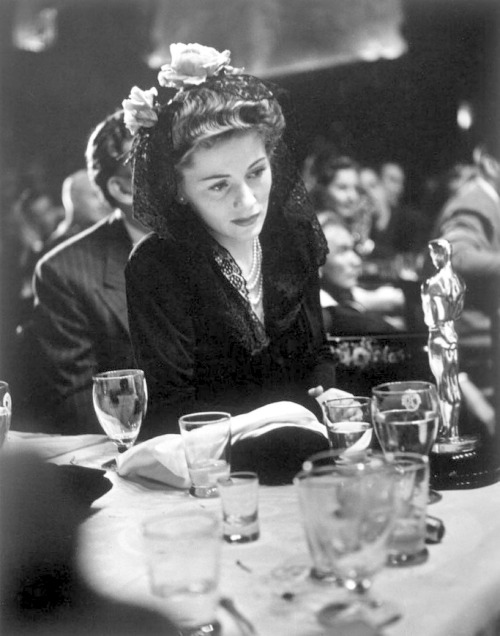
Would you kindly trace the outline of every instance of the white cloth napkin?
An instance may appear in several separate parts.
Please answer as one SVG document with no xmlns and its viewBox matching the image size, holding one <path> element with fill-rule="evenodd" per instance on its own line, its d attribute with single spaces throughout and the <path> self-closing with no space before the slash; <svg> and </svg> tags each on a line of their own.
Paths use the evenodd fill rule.
<svg viewBox="0 0 500 636">
<path fill-rule="evenodd" d="M 168 434 L 148 440 L 133 447 L 118 457 L 117 464 L 117 471 L 120 476 L 129 478 L 140 477 L 155 480 L 176 488 L 188 488 L 190 484 L 189 474 L 184 453 L 183 441 L 179 434 Z M 233 417 L 231 421 L 231 440 L 233 444 L 238 441 L 258 436 L 280 427 L 287 426 L 296 426 L 316 432 L 323 437 L 327 437 L 326 429 L 309 410 L 299 404 L 285 401 L 270 404 L 245 414 Z"/>
</svg>

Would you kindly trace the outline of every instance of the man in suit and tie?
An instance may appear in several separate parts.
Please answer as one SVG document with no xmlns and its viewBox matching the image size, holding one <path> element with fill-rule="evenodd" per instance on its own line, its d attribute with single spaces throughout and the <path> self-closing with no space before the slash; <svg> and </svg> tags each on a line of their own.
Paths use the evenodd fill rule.
<svg viewBox="0 0 500 636">
<path fill-rule="evenodd" d="M 117 112 L 101 122 L 90 136 L 86 151 L 87 169 L 91 180 L 98 188 L 113 210 L 109 216 L 54 248 L 37 263 L 33 282 L 35 297 L 33 314 L 21 337 L 25 369 L 31 378 L 29 392 L 24 388 L 21 400 L 27 395 L 27 410 L 32 418 L 31 424 L 39 430 L 60 432 L 67 434 L 102 432 L 93 410 L 92 393 L 92 376 L 96 373 L 117 368 L 132 368 L 134 364 L 129 337 L 124 271 L 131 249 L 148 231 L 132 217 L 132 175 L 130 165 L 125 162 L 133 142 L 123 122 L 123 112 Z"/>
</svg>

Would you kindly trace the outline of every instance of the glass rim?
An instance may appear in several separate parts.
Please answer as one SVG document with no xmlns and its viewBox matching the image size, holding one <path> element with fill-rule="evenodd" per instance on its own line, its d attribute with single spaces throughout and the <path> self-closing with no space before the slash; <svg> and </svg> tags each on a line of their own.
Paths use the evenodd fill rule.
<svg viewBox="0 0 500 636">
<path fill-rule="evenodd" d="M 370 396 L 360 396 L 355 395 L 351 396 L 347 396 L 327 399 L 322 403 L 326 404 L 335 403 L 339 403 L 348 400 L 350 401 L 353 400 L 365 402 L 371 402 L 373 398 Z M 355 404 L 345 405 L 348 406 L 356 406 Z"/>
<path fill-rule="evenodd" d="M 302 464 L 311 463 L 317 460 L 330 457 L 340 458 L 346 455 L 346 449 L 339 449 L 329 448 L 310 455 Z M 366 449 L 361 449 L 350 453 L 351 457 L 357 456 L 364 457 L 368 456 L 385 457 L 385 454 L 381 451 L 368 448 Z M 347 457 L 349 457 L 348 453 Z"/>
<path fill-rule="evenodd" d="M 204 411 L 198 412 L 185 414 L 179 417 L 179 424 L 184 423 L 205 425 L 210 424 L 214 424 L 226 421 L 227 420 L 231 420 L 231 414 L 227 412 L 221 411 Z M 215 416 L 215 419 L 199 419 L 203 416 Z"/>
<path fill-rule="evenodd" d="M 410 390 L 418 393 L 426 391 L 430 388 L 437 390 L 436 385 L 430 381 L 412 380 L 406 381 L 398 381 L 381 383 L 371 388 L 374 395 L 382 394 L 380 395 L 392 395 L 403 394 Z"/>
<path fill-rule="evenodd" d="M 171 535 L 168 530 L 172 530 L 173 522 L 183 520 L 190 523 L 183 533 L 183 538 L 191 537 L 200 533 L 200 530 L 209 529 L 216 529 L 219 525 L 219 520 L 217 516 L 211 512 L 207 511 L 190 509 L 188 510 L 176 511 L 169 514 L 160 514 L 144 519 L 141 524 L 144 537 L 151 538 L 158 538 Z M 167 527 L 167 533 L 163 530 Z M 203 528 L 199 525 L 203 523 Z M 192 523 L 197 521 L 201 523 Z"/>
<path fill-rule="evenodd" d="M 347 477 L 357 478 L 359 479 L 366 477 L 384 473 L 392 474 L 395 470 L 395 465 L 386 458 L 383 453 L 378 453 L 374 456 L 380 463 L 376 465 L 367 465 L 360 461 L 356 461 L 340 464 L 327 464 L 309 468 L 303 468 L 293 477 L 293 484 L 298 485 L 306 482 L 311 478 L 319 478 L 326 477 L 341 481 Z M 315 481 L 315 486 L 322 487 L 329 487 L 329 481 L 320 479 Z M 308 464 L 306 460 L 303 464 Z"/>
<path fill-rule="evenodd" d="M 257 473 L 253 471 L 236 471 L 228 473 L 229 475 L 217 478 L 217 483 L 226 483 L 230 480 L 234 478 L 238 478 L 242 479 L 247 480 L 247 483 L 251 481 L 259 481 L 259 477 Z"/>
<path fill-rule="evenodd" d="M 133 368 L 129 369 L 125 369 L 111 370 L 94 374 L 92 377 L 93 380 L 99 380 L 112 378 L 117 379 L 134 376 L 135 375 L 140 375 L 144 376 L 144 371 L 141 369 L 136 369 Z"/>
<path fill-rule="evenodd" d="M 429 457 L 425 454 L 408 451 L 395 451 L 386 454 L 389 462 L 393 463 L 393 464 L 399 460 L 408 460 L 408 462 L 413 462 L 413 465 L 417 468 L 424 466 L 428 466 L 430 463 Z M 410 469 L 412 467 L 409 465 Z"/>
</svg>

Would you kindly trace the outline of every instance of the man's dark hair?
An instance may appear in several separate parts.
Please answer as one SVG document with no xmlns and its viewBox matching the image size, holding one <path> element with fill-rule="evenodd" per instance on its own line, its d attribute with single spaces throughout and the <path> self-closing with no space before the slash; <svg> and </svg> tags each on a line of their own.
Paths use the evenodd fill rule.
<svg viewBox="0 0 500 636">
<path fill-rule="evenodd" d="M 122 169 L 127 158 L 124 149 L 125 142 L 131 140 L 131 135 L 124 123 L 122 109 L 109 116 L 96 127 L 90 135 L 85 153 L 88 173 L 90 180 L 98 186 L 104 197 L 114 208 L 118 202 L 110 195 L 107 186 L 108 180 Z"/>
</svg>

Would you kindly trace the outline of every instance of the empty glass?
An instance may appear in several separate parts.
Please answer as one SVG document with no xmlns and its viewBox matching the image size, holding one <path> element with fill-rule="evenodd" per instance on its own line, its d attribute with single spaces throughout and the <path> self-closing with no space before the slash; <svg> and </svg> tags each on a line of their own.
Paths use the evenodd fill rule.
<svg viewBox="0 0 500 636">
<path fill-rule="evenodd" d="M 246 471 L 230 473 L 228 477 L 221 477 L 216 481 L 221 499 L 223 518 L 223 538 L 230 543 L 245 543 L 254 541 L 259 538 L 258 502 L 259 482 L 257 473 Z"/>
<path fill-rule="evenodd" d="M 140 430 L 147 406 L 147 388 L 143 370 L 136 369 L 107 371 L 93 376 L 93 402 L 95 411 L 100 424 L 109 439 L 115 443 L 120 453 L 125 451 L 135 443 Z"/>
<path fill-rule="evenodd" d="M 219 597 L 218 589 L 220 562 L 220 525 L 217 518 L 207 513 L 190 510 L 147 519 L 143 525 L 144 549 L 151 591 L 159 600 L 159 606 L 178 627 L 180 636 L 204 636 L 221 633 L 216 619 L 216 613 Z"/>
<path fill-rule="evenodd" d="M 180 431 L 183 440 L 186 460 L 191 480 L 190 493 L 197 497 L 205 498 L 218 497 L 217 478 L 229 475 L 230 469 L 231 434 L 231 417 L 229 413 L 223 412 L 201 412 L 184 415 L 179 420 Z"/>
<path fill-rule="evenodd" d="M 389 540 L 388 564 L 394 566 L 416 565 L 425 562 L 428 557 L 428 551 L 425 545 L 426 531 L 426 514 L 428 499 L 429 477 L 429 461 L 427 456 L 414 453 L 394 453 L 391 460 L 395 468 L 397 485 L 398 507 L 395 524 Z"/>
<path fill-rule="evenodd" d="M 382 456 L 366 456 L 360 461 L 344 460 L 320 465 L 309 462 L 310 468 L 299 473 L 294 482 L 298 485 L 307 539 L 313 558 L 324 573 L 336 578 L 349 593 L 344 600 L 330 604 L 320 610 L 318 617 L 322 624 L 340 626 L 359 618 L 379 627 L 392 621 L 398 616 L 391 604 L 374 601 L 368 593 L 374 576 L 386 563 L 389 539 L 394 523 L 396 511 L 396 485 L 394 469 Z"/>
</svg>

